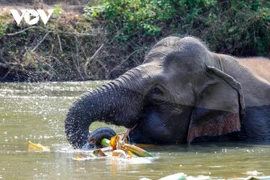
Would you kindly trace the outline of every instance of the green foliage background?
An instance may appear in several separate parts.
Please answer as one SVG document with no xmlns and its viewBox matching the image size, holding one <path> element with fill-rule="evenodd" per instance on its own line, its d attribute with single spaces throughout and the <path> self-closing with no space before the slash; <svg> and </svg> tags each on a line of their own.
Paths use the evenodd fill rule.
<svg viewBox="0 0 270 180">
<path fill-rule="evenodd" d="M 270 1 L 266 0 L 176 0 L 118 0 L 112 1 L 108 0 L 104 0 L 101 5 L 92 7 L 86 7 L 85 17 L 89 19 L 97 18 L 106 20 L 108 24 L 107 28 L 109 33 L 113 35 L 113 31 L 117 28 L 117 40 L 128 41 L 133 38 L 141 38 L 162 37 L 172 34 L 185 34 L 197 36 L 206 41 L 213 50 L 226 53 L 242 56 L 248 55 L 249 56 L 255 55 L 264 56 L 268 56 L 270 48 Z"/>
<path fill-rule="evenodd" d="M 55 6 L 54 15 L 45 27 L 42 23 L 30 28 L 26 23 L 18 26 L 10 15 L 1 15 L 0 20 L 0 81 L 13 80 L 45 81 L 50 80 L 80 80 L 111 79 L 142 63 L 145 55 L 158 40 L 172 34 L 177 34 L 181 36 L 190 35 L 202 38 L 212 51 L 239 56 L 261 56 L 270 57 L 270 0 L 264 0 L 113 0 L 95 1 L 96 6 L 85 6 L 83 15 L 62 13 L 60 5 Z"/>
</svg>

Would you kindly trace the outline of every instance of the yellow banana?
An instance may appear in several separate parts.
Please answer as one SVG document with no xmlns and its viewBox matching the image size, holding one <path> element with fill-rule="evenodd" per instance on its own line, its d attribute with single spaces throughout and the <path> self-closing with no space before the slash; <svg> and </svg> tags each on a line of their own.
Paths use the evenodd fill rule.
<svg viewBox="0 0 270 180">
<path fill-rule="evenodd" d="M 29 149 L 36 149 L 42 151 L 50 151 L 49 147 L 41 145 L 42 144 L 36 144 L 30 141 L 29 142 Z"/>
<path fill-rule="evenodd" d="M 123 144 L 125 143 L 121 141 L 119 135 L 117 135 L 113 137 L 112 136 L 111 140 L 104 138 L 101 140 L 101 144 L 104 146 L 110 146 L 114 149 L 112 150 L 118 150 L 123 149 L 121 150 L 126 150 L 127 153 L 132 156 L 133 154 L 139 157 L 152 157 L 154 156 L 150 153 L 141 148 L 134 145 L 127 144 Z"/>
<path fill-rule="evenodd" d="M 134 154 L 140 157 L 152 157 L 154 156 L 150 153 L 134 145 L 126 144 L 125 143 L 122 147 L 123 150 L 127 150 L 132 152 Z"/>
<path fill-rule="evenodd" d="M 32 149 L 37 149 L 42 151 L 43 150 L 43 146 L 39 144 L 36 144 L 30 141 L 29 142 L 29 148 Z"/>
</svg>

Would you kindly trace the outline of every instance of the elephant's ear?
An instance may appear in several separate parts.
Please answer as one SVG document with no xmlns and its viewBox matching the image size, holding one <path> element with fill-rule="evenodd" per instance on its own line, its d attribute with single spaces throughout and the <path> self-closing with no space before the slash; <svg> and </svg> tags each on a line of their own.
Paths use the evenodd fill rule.
<svg viewBox="0 0 270 180">
<path fill-rule="evenodd" d="M 226 134 L 237 131 L 240 131 L 241 125 L 240 119 L 240 115 L 245 113 L 245 107 L 242 90 L 240 83 L 236 81 L 233 77 L 214 67 L 206 66 L 207 74 L 211 77 L 212 81 L 205 86 L 202 91 L 197 98 L 196 105 L 192 112 L 189 127 L 187 140 L 189 143 L 197 137 L 206 136 L 216 136 Z"/>
</svg>

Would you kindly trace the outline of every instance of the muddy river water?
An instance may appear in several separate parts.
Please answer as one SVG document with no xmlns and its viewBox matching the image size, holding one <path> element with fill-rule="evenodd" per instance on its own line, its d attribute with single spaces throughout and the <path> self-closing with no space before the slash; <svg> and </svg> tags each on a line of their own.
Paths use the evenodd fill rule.
<svg viewBox="0 0 270 180">
<path fill-rule="evenodd" d="M 106 158 L 81 161 L 74 160 L 77 152 L 71 148 L 66 139 L 64 132 L 64 120 L 68 109 L 74 100 L 84 92 L 100 85 L 105 82 L 90 82 L 32 83 L 4 83 L 0 84 L 0 179 L 70 179 L 127 179 L 132 180 L 144 178 L 154 179 L 158 179 L 167 175 L 182 172 L 188 175 L 195 176 L 202 175 L 217 178 L 248 177 L 247 172 L 252 171 L 265 175 L 270 175 L 270 143 L 242 143 L 238 142 L 214 143 L 204 143 L 198 144 L 149 147 L 145 149 L 158 157 L 145 164 L 143 161 L 135 163 L 121 162 L 116 162 L 111 159 Z M 51 152 L 46 152 L 28 151 L 28 141 L 42 144 L 50 147 Z M 100 126 L 105 126 L 101 123 L 95 123 L 91 126 L 91 130 L 95 129 Z M 124 131 L 124 128 L 111 125 L 111 127 L 118 132 Z"/>
</svg>

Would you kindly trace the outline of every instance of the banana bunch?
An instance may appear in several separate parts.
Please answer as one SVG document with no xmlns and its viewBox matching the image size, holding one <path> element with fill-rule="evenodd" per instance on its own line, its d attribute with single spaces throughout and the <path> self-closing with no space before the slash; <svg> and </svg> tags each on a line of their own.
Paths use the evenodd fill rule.
<svg viewBox="0 0 270 180">
<path fill-rule="evenodd" d="M 105 139 L 104 137 L 101 141 L 101 144 L 104 146 L 111 146 L 113 151 L 115 151 L 117 152 L 112 154 L 115 154 L 117 156 L 121 154 L 122 157 L 123 153 L 119 153 L 120 151 L 118 150 L 121 150 L 125 152 L 127 154 L 131 156 L 135 155 L 139 157 L 153 157 L 153 155 L 152 154 L 137 146 L 126 143 L 127 142 L 125 137 L 123 138 L 120 137 L 120 135 L 117 135 L 113 137 L 112 136 L 111 140 Z M 125 140 L 122 140 L 123 139 Z"/>
</svg>

